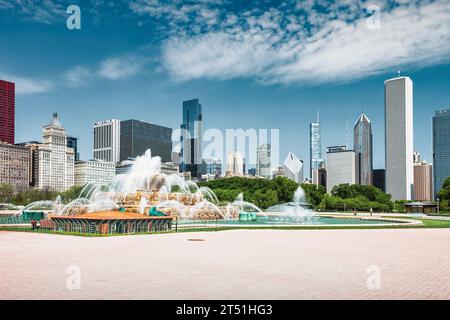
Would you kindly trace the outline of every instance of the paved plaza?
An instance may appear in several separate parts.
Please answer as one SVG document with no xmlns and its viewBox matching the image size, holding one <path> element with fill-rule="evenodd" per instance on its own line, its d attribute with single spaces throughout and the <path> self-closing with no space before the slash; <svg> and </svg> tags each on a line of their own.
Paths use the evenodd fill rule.
<svg viewBox="0 0 450 320">
<path fill-rule="evenodd" d="M 92 238 L 43 234 L 0 232 L 0 299 L 7 299 L 450 299 L 450 229 L 377 229 L 376 230 L 242 230 L 202 233 L 190 233 Z"/>
</svg>

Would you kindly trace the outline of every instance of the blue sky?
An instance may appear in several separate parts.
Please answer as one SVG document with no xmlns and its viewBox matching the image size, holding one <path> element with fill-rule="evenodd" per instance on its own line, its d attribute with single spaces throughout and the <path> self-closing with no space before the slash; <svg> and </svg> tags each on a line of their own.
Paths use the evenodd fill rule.
<svg viewBox="0 0 450 320">
<path fill-rule="evenodd" d="M 198 97 L 203 105 L 205 128 L 280 128 L 280 161 L 291 151 L 306 162 L 305 173 L 309 171 L 309 142 L 308 125 L 316 116 L 316 109 L 320 108 L 324 147 L 345 143 L 345 123 L 348 118 L 350 130 L 362 109 L 372 119 L 374 135 L 374 168 L 384 167 L 384 108 L 383 85 L 385 79 L 396 76 L 399 69 L 414 80 L 415 149 L 431 162 L 431 119 L 435 110 L 450 106 L 450 3 L 446 1 L 313 1 L 231 1 L 203 0 L 199 1 L 155 0 L 113 1 L 0 0 L 0 78 L 17 82 L 16 117 L 16 141 L 40 140 L 42 128 L 49 120 L 53 112 L 58 112 L 69 134 L 79 137 L 81 156 L 85 160 L 92 157 L 92 124 L 96 121 L 113 118 L 124 119 L 136 118 L 175 128 L 180 126 L 182 100 Z M 68 30 L 66 26 L 66 9 L 72 3 L 81 7 L 81 30 Z M 366 11 L 369 5 L 378 5 L 380 16 L 378 21 Z M 379 20 L 380 28 L 374 27 Z"/>
</svg>

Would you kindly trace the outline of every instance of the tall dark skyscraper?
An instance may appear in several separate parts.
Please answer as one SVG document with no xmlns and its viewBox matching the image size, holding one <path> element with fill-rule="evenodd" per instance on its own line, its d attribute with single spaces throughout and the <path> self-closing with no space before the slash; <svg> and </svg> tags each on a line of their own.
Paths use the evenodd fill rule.
<svg viewBox="0 0 450 320">
<path fill-rule="evenodd" d="M 358 160 L 359 162 L 359 179 L 358 184 L 365 185 L 371 185 L 373 181 L 373 140 L 372 135 L 371 122 L 363 112 L 355 124 L 354 129 L 354 149 L 357 154 L 359 154 Z"/>
<path fill-rule="evenodd" d="M 80 160 L 80 156 L 78 150 L 78 138 L 74 137 L 67 136 L 67 147 L 72 148 L 74 151 L 74 159 L 75 161 L 79 161 Z"/>
<path fill-rule="evenodd" d="M 433 118 L 433 150 L 434 194 L 438 193 L 441 189 L 444 182 L 450 175 L 450 109 L 436 111 L 435 115 Z"/>
<path fill-rule="evenodd" d="M 378 188 L 385 192 L 385 169 L 374 169 L 373 172 L 373 185 Z"/>
<path fill-rule="evenodd" d="M 171 162 L 172 144 L 172 129 L 142 121 L 133 119 L 120 122 L 120 161 L 126 160 L 130 158 L 135 158 L 144 154 L 147 149 L 151 149 L 152 155 L 161 157 L 162 162 Z"/>
<path fill-rule="evenodd" d="M 199 99 L 194 99 L 183 102 L 183 115 L 181 127 L 181 132 L 180 143 L 181 147 L 180 158 L 180 171 L 190 171 L 192 177 L 200 177 L 201 173 L 202 155 L 202 137 L 203 131 L 202 106 L 199 102 Z"/>
<path fill-rule="evenodd" d="M 11 82 L 0 80 L 0 141 L 5 142 L 11 144 L 15 144 L 15 84 Z"/>
</svg>

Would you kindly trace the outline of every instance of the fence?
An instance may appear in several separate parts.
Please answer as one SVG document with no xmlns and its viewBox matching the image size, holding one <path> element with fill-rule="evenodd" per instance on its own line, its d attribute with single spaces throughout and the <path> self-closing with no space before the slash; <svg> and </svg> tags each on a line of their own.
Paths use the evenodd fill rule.
<svg viewBox="0 0 450 320">
<path fill-rule="evenodd" d="M 122 235 L 129 234 L 151 234 L 172 232 L 172 219 L 140 220 L 124 220 L 118 219 L 98 220 L 94 221 L 90 220 L 75 219 L 41 220 L 34 228 L 31 223 L 32 219 L 25 219 L 21 217 L 10 217 L 6 218 L 0 218 L 0 230 L 21 231 L 30 231 L 44 233 L 52 233 L 94 236 Z"/>
</svg>

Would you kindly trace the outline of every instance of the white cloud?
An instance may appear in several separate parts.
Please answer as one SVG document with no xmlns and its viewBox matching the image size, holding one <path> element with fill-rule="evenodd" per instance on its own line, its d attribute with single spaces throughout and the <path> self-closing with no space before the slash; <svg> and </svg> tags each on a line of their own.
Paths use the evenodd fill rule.
<svg viewBox="0 0 450 320">
<path fill-rule="evenodd" d="M 62 79 L 63 80 L 65 85 L 69 87 L 79 87 L 84 86 L 88 84 L 92 81 L 95 76 L 87 67 L 83 66 L 75 66 L 74 68 L 70 69 L 63 74 Z"/>
<path fill-rule="evenodd" d="M 53 24 L 60 21 L 64 21 L 66 14 L 65 8 L 62 4 L 67 1 L 49 0 L 0 0 L 0 10 L 7 10 L 11 11 L 27 20 L 47 24 Z"/>
<path fill-rule="evenodd" d="M 116 57 L 107 59 L 101 63 L 100 67 L 98 72 L 100 76 L 106 79 L 113 80 L 117 80 L 127 78 L 135 75 L 143 71 L 147 59 L 133 56 L 124 56 L 122 57 Z"/>
<path fill-rule="evenodd" d="M 137 75 L 145 70 L 145 66 L 149 59 L 144 57 L 131 55 L 122 55 L 124 56 L 107 58 L 99 63 L 88 66 L 82 65 L 75 66 L 63 72 L 59 75 L 52 77 L 58 80 L 45 80 L 41 79 L 15 75 L 7 73 L 0 73 L 0 79 L 2 79 L 16 83 L 16 94 L 21 95 L 43 93 L 60 88 L 77 88 L 86 86 L 96 81 L 102 80 L 119 81 Z"/>
<path fill-rule="evenodd" d="M 220 21 L 220 28 L 213 28 L 198 34 L 190 34 L 171 35 L 162 48 L 162 60 L 165 67 L 175 79 L 184 80 L 203 78 L 228 79 L 238 77 L 251 77 L 267 83 L 320 83 L 332 81 L 347 81 L 384 72 L 395 72 L 400 66 L 421 67 L 443 62 L 450 61 L 450 4 L 449 0 L 419 1 L 404 3 L 393 3 L 379 2 L 381 13 L 381 30 L 367 28 L 367 15 L 364 8 L 377 1 L 365 3 L 358 1 L 337 2 L 331 5 L 326 2 L 321 2 L 327 9 L 317 10 L 313 9 L 314 3 L 304 2 L 293 10 L 307 11 L 305 15 L 294 14 L 291 9 L 271 8 L 263 11 L 255 9 L 252 13 L 235 18 Z"/>
<path fill-rule="evenodd" d="M 16 94 L 21 95 L 26 95 L 30 94 L 43 93 L 49 91 L 53 89 L 53 84 L 49 81 L 44 80 L 40 79 L 35 79 L 14 75 L 10 74 L 0 73 L 0 79 L 16 83 L 15 84 L 15 88 Z"/>
</svg>

